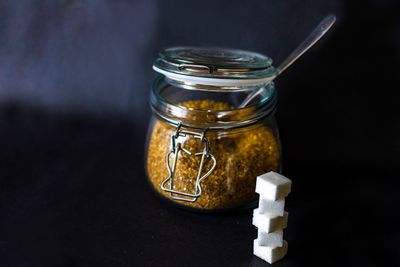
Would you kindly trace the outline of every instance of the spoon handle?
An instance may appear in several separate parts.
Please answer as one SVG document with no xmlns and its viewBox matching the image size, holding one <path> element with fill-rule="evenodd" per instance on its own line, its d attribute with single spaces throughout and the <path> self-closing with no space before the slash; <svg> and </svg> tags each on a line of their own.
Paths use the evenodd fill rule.
<svg viewBox="0 0 400 267">
<path fill-rule="evenodd" d="M 288 57 L 281 63 L 277 69 L 277 75 L 278 75 L 284 71 L 310 48 L 329 30 L 336 20 L 336 17 L 333 15 L 329 15 L 323 19 L 320 23 L 310 34 Z"/>
<path fill-rule="evenodd" d="M 329 15 L 323 19 L 320 23 L 309 35 L 286 59 L 281 63 L 277 69 L 277 74 L 269 81 L 271 81 L 284 71 L 301 56 L 310 48 L 329 30 L 336 20 L 336 17 L 333 15 Z M 245 99 L 238 107 L 241 108 L 245 107 L 259 94 L 263 91 L 264 87 L 255 90 L 248 95 Z"/>
</svg>

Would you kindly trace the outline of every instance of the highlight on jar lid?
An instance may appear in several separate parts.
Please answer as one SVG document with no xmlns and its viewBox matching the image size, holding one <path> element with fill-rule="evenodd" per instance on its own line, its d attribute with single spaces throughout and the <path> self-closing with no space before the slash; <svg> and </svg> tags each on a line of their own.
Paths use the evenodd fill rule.
<svg viewBox="0 0 400 267">
<path fill-rule="evenodd" d="M 159 53 L 159 58 L 154 62 L 153 69 L 161 74 L 165 75 L 167 79 L 175 85 L 186 89 L 205 90 L 236 90 L 250 90 L 254 86 L 270 82 L 276 75 L 276 70 L 272 65 L 272 59 L 264 55 L 257 53 L 243 50 L 213 47 L 174 47 L 163 50 Z"/>
</svg>

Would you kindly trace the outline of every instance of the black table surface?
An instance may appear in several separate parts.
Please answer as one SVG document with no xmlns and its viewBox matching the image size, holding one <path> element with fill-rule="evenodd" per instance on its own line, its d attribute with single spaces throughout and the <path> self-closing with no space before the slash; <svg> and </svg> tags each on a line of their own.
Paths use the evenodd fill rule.
<svg viewBox="0 0 400 267">
<path fill-rule="evenodd" d="M 144 131 L 127 120 L 116 118 L 95 119 L 81 116 L 56 116 L 34 111 L 17 111 L 12 109 L 1 111 L 0 191 L 0 266 L 222 266 L 264 266 L 268 264 L 252 255 L 252 243 L 257 231 L 251 224 L 252 210 L 226 214 L 202 214 L 185 211 L 171 206 L 157 197 L 146 182 L 143 165 Z M 387 170 L 372 172 L 365 168 L 344 170 L 320 166 L 304 169 L 288 162 L 282 172 L 293 180 L 293 189 L 287 200 L 287 209 L 290 213 L 288 227 L 285 231 L 285 238 L 289 243 L 289 254 L 274 266 L 400 266 L 400 247 L 398 243 L 400 218 L 397 206 L 400 200 L 395 175 Z"/>
</svg>

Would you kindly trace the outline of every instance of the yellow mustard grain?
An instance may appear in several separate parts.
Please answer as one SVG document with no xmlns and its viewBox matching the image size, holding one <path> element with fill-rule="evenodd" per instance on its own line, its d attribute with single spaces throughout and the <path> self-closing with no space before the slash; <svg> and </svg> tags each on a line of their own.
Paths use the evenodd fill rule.
<svg viewBox="0 0 400 267">
<path fill-rule="evenodd" d="M 202 195 L 194 202 L 188 202 L 173 200 L 180 204 L 191 207 L 206 210 L 236 208 L 250 203 L 256 200 L 255 187 L 256 177 L 268 171 L 277 171 L 279 167 L 280 157 L 279 143 L 270 128 L 261 124 L 256 124 L 220 137 L 217 132 L 209 131 L 207 135 L 211 151 L 217 162 L 216 166 L 211 175 L 204 179 L 201 184 L 202 188 Z M 170 147 L 171 136 L 177 128 L 157 119 L 154 126 L 150 137 L 147 156 L 147 172 L 150 182 L 157 191 L 169 199 L 169 194 L 161 190 L 160 184 L 168 175 L 165 159 Z M 190 156 L 181 152 L 178 158 L 174 180 L 174 189 L 188 193 L 194 193 L 194 183 L 198 171 L 200 160 L 200 156 Z M 180 106 L 200 110 L 228 110 L 232 108 L 229 104 L 207 100 L 195 100 L 181 103 Z M 203 147 L 200 141 L 188 135 L 182 146 L 192 152 L 201 152 Z M 207 161 L 203 169 L 204 174 L 211 166 L 211 161 Z"/>
</svg>

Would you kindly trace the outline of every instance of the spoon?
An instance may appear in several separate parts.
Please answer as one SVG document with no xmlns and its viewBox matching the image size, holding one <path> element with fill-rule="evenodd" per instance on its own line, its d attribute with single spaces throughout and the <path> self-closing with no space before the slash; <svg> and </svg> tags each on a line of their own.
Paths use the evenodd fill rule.
<svg viewBox="0 0 400 267">
<path fill-rule="evenodd" d="M 279 75 L 283 72 L 290 66 L 300 57 L 314 45 L 325 33 L 329 30 L 336 20 L 336 15 L 329 15 L 323 19 L 319 24 L 300 45 L 282 62 L 276 70 L 276 74 L 272 77 L 270 81 L 261 88 L 257 90 L 255 90 L 247 96 L 243 102 L 239 105 L 239 109 L 245 107 L 259 94 L 264 90 L 265 85 L 272 81 Z"/>
</svg>

